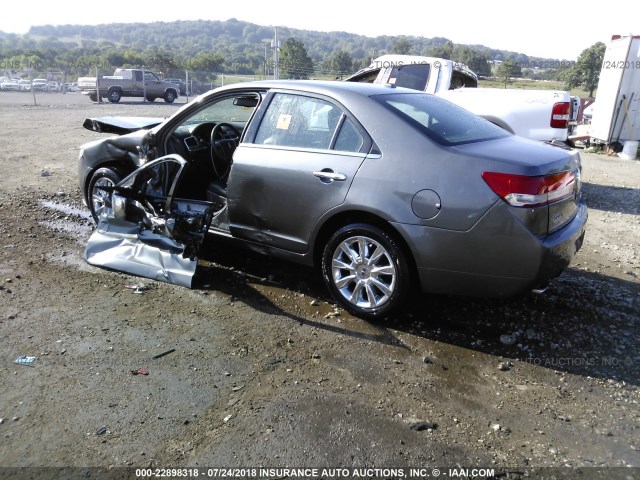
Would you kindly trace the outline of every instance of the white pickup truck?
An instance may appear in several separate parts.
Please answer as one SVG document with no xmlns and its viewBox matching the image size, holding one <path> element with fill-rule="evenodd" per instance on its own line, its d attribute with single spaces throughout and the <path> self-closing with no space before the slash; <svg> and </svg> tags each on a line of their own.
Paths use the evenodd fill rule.
<svg viewBox="0 0 640 480">
<path fill-rule="evenodd" d="M 370 66 L 357 72 L 346 79 L 348 81 L 390 84 L 422 91 L 440 96 L 488 120 L 517 135 L 539 141 L 567 141 L 571 106 L 571 97 L 568 91 L 478 88 L 477 75 L 464 65 L 450 60 L 432 57 L 401 55 L 385 55 L 375 59 Z"/>
</svg>

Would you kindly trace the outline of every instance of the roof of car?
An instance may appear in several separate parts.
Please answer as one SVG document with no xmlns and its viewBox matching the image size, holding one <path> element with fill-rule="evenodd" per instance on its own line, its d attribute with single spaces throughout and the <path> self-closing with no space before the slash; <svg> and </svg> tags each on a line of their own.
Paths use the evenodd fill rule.
<svg viewBox="0 0 640 480">
<path fill-rule="evenodd" d="M 225 92 L 242 94 L 244 92 L 272 90 L 272 89 L 291 90 L 332 97 L 342 103 L 352 101 L 376 95 L 395 93 L 403 93 L 421 95 L 428 95 L 422 92 L 410 89 L 388 85 L 340 81 L 302 80 L 262 80 L 260 81 L 242 82 L 216 88 L 205 93 L 193 100 L 197 102 L 206 102 L 208 98 Z M 181 107 L 179 111 L 188 109 L 191 101 Z"/>
<path fill-rule="evenodd" d="M 254 89 L 284 89 L 302 91 L 310 93 L 335 95 L 352 93 L 367 96 L 397 92 L 412 93 L 421 93 L 414 90 L 407 89 L 390 85 L 385 85 L 365 83 L 340 81 L 308 80 L 262 80 L 235 84 L 215 89 L 216 92 L 227 90 L 245 89 L 249 90 Z"/>
</svg>

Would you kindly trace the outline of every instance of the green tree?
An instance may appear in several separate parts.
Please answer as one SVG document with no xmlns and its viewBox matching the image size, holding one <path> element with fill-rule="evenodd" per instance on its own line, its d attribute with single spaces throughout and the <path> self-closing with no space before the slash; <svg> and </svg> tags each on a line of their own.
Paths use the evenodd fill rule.
<svg viewBox="0 0 640 480">
<path fill-rule="evenodd" d="M 606 48 L 605 43 L 599 42 L 582 51 L 575 65 L 562 73 L 562 78 L 565 83 L 566 88 L 569 89 L 582 86 L 585 92 L 589 92 L 589 97 L 593 97 L 593 92 L 597 87 L 600 73 Z"/>
<path fill-rule="evenodd" d="M 506 89 L 508 84 L 512 83 L 512 78 L 515 77 L 521 76 L 521 69 L 517 63 L 513 60 L 508 60 L 503 62 L 497 67 L 496 72 L 498 79 L 499 77 L 500 82 L 504 84 Z"/>
<path fill-rule="evenodd" d="M 220 71 L 224 62 L 224 58 L 218 54 L 202 53 L 192 58 L 188 63 L 188 69 L 194 71 L 203 76 L 208 80 L 212 81 L 216 79 L 216 72 Z"/>
<path fill-rule="evenodd" d="M 392 43 L 390 48 L 391 52 L 389 53 L 402 54 L 409 54 L 413 46 L 411 42 L 404 38 L 398 38 L 400 39 L 395 39 Z"/>
<path fill-rule="evenodd" d="M 466 65 L 478 75 L 483 76 L 487 76 L 491 74 L 491 72 L 487 56 L 483 54 L 478 53 L 475 49 L 460 45 L 456 45 L 453 51 L 452 60 Z"/>
<path fill-rule="evenodd" d="M 291 79 L 308 79 L 310 75 L 314 73 L 314 65 L 305 48 L 304 44 L 292 37 L 289 37 L 280 50 L 279 62 L 280 66 L 280 77 Z"/>
<path fill-rule="evenodd" d="M 353 73 L 353 60 L 350 54 L 343 50 L 338 50 L 333 53 L 331 57 L 331 70 L 341 76 Z"/>
<path fill-rule="evenodd" d="M 446 59 L 451 59 L 453 54 L 454 46 L 452 42 L 448 41 L 443 44 L 434 46 L 429 48 L 426 53 L 428 57 L 429 56 Z"/>
<path fill-rule="evenodd" d="M 144 52 L 145 63 L 147 68 L 157 70 L 165 73 L 175 69 L 177 65 L 172 54 L 168 52 L 156 48 L 152 48 Z"/>
</svg>

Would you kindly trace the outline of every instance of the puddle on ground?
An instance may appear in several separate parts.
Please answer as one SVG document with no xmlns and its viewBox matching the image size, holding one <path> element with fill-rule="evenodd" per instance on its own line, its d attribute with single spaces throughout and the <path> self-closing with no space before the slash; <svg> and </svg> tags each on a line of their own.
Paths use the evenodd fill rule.
<svg viewBox="0 0 640 480">
<path fill-rule="evenodd" d="M 67 234 L 75 239 L 78 244 L 85 245 L 93 229 L 87 225 L 81 225 L 70 221 L 60 220 L 51 220 L 47 221 L 41 221 L 39 224 L 51 230 L 61 233 Z"/>
<path fill-rule="evenodd" d="M 91 216 L 89 212 L 65 203 L 57 203 L 47 200 L 42 200 L 41 203 L 45 208 L 68 215 L 66 219 L 57 219 L 41 221 L 38 223 L 50 230 L 67 235 L 76 240 L 77 243 L 84 246 L 88 238 L 91 234 L 92 228 L 87 221 L 91 221 Z"/>
<path fill-rule="evenodd" d="M 56 203 L 48 200 L 44 200 L 40 203 L 45 207 L 68 215 L 72 215 L 80 217 L 87 220 L 91 220 L 92 218 L 90 212 L 86 209 L 81 209 L 68 204 L 60 203 Z"/>
</svg>

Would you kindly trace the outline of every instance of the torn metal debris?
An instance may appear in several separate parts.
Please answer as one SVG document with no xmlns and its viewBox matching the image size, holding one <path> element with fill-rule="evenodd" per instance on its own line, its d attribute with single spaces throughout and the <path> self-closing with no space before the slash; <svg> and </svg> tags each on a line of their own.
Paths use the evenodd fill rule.
<svg viewBox="0 0 640 480">
<path fill-rule="evenodd" d="M 211 202 L 175 198 L 176 186 L 186 162 L 180 155 L 169 155 L 148 163 L 127 177 L 115 186 L 102 186 L 109 197 L 109 206 L 101 211 L 97 227 L 87 243 L 84 258 L 90 264 L 190 288 L 197 265 L 197 253 L 208 229 L 213 215 Z M 133 293 L 141 293 L 149 287 L 132 285 Z"/>
<path fill-rule="evenodd" d="M 36 357 L 34 356 L 21 356 L 14 360 L 15 365 L 16 364 L 28 366 L 34 366 L 35 360 L 36 362 Z"/>
</svg>

